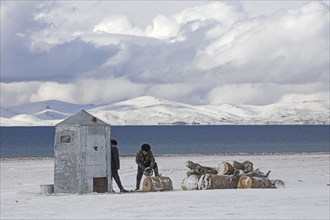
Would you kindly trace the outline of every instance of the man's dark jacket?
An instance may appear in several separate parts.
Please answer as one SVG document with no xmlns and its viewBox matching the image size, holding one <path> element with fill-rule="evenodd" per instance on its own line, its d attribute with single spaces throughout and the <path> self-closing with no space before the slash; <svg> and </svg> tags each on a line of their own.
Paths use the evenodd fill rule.
<svg viewBox="0 0 330 220">
<path fill-rule="evenodd" d="M 119 155 L 118 148 L 115 146 L 111 146 L 112 162 L 111 167 L 112 165 L 111 169 L 118 170 L 120 169 L 120 164 Z"/>
<path fill-rule="evenodd" d="M 136 162 L 139 167 L 143 170 L 149 165 L 150 168 L 154 168 L 155 163 L 155 159 L 151 151 L 147 152 L 149 153 L 145 155 L 144 156 L 142 150 L 139 150 L 136 155 Z"/>
</svg>

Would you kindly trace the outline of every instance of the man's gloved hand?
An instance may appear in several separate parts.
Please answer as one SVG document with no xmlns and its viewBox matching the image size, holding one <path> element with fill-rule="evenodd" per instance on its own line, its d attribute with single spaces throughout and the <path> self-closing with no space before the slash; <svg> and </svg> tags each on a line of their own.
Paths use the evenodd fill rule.
<svg viewBox="0 0 330 220">
<path fill-rule="evenodd" d="M 145 168 L 143 174 L 144 172 L 144 175 L 148 177 L 153 175 L 153 170 L 149 167 L 147 167 Z"/>
</svg>

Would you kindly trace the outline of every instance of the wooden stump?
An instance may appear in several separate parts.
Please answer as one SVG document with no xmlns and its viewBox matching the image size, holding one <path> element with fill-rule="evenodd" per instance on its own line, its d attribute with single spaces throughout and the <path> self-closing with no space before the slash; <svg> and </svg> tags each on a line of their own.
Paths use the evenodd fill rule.
<svg viewBox="0 0 330 220">
<path fill-rule="evenodd" d="M 271 182 L 274 188 L 285 188 L 285 184 L 284 181 L 283 181 L 279 179 L 274 179 L 276 180 L 271 180 Z"/>
<path fill-rule="evenodd" d="M 197 176 L 198 178 L 202 175 L 200 174 L 199 174 L 193 171 L 194 170 L 189 170 L 187 173 L 187 177 L 192 176 L 190 175 L 194 175 Z"/>
<path fill-rule="evenodd" d="M 142 191 L 146 192 L 165 191 L 169 191 L 173 190 L 173 187 L 171 179 L 168 177 L 158 176 L 156 177 L 149 177 L 145 178 L 143 183 L 143 187 Z"/>
<path fill-rule="evenodd" d="M 215 168 L 204 166 L 201 165 L 197 163 L 193 163 L 192 161 L 187 161 L 186 165 L 191 171 L 189 172 L 192 172 L 198 175 L 206 174 L 208 173 L 213 174 L 217 174 L 218 172 Z"/>
<path fill-rule="evenodd" d="M 236 186 L 235 182 L 237 182 L 236 177 L 233 175 L 221 175 L 209 174 L 205 174 L 201 176 L 198 183 L 198 189 L 202 190 L 211 189 L 232 189 L 236 188 Z"/>
<path fill-rule="evenodd" d="M 270 180 L 266 178 L 260 177 L 242 176 L 239 179 L 237 187 L 241 189 L 250 188 L 275 188 Z"/>
<path fill-rule="evenodd" d="M 238 174 L 239 172 L 239 170 L 235 169 L 230 163 L 226 162 L 221 162 L 223 163 L 219 164 L 218 169 L 218 173 L 226 175 Z"/>
<path fill-rule="evenodd" d="M 184 190 L 198 190 L 198 183 L 199 177 L 196 175 L 191 175 L 182 180 L 181 188 Z"/>
<path fill-rule="evenodd" d="M 242 163 L 235 161 L 233 163 L 233 167 L 236 169 L 241 170 L 245 173 L 249 173 L 249 172 L 253 171 L 253 163 L 249 161 L 245 161 Z"/>
<path fill-rule="evenodd" d="M 242 163 L 235 161 L 233 161 L 233 167 L 239 170 L 244 170 L 244 165 Z"/>
<path fill-rule="evenodd" d="M 249 161 L 244 161 L 243 163 L 244 169 L 242 170 L 246 173 L 253 171 L 253 163 Z"/>
<path fill-rule="evenodd" d="M 266 174 L 262 172 L 258 169 L 254 170 L 248 173 L 243 174 L 242 176 L 258 177 L 263 178 L 268 178 L 269 175 L 271 171 L 268 171 Z"/>
</svg>

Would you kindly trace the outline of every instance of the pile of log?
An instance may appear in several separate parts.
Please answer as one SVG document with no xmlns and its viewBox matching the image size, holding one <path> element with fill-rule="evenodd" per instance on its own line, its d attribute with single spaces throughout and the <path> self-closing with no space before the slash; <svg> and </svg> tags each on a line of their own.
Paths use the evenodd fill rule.
<svg viewBox="0 0 330 220">
<path fill-rule="evenodd" d="M 253 188 L 282 188 L 286 186 L 283 181 L 278 179 L 274 180 L 271 180 L 268 178 L 271 171 L 264 173 L 257 169 L 254 170 L 253 163 L 249 161 L 245 161 L 241 162 L 235 161 L 231 164 L 227 162 L 223 162 L 216 168 L 209 167 L 198 164 L 191 161 L 188 161 L 186 165 L 189 169 L 187 173 L 187 177 L 183 179 L 181 187 L 184 190 L 195 190 L 218 189 L 233 189 L 240 188 L 238 189 Z"/>
</svg>

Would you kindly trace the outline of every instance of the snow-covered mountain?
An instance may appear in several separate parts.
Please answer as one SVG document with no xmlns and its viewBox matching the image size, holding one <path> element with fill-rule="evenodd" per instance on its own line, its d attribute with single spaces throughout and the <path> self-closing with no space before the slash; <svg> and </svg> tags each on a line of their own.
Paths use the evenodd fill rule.
<svg viewBox="0 0 330 220">
<path fill-rule="evenodd" d="M 104 121 L 112 125 L 206 125 L 226 125 L 283 124 L 330 124 L 329 113 L 329 103 L 323 100 L 318 100 L 288 103 L 277 103 L 263 106 L 241 105 L 224 104 L 216 105 L 192 105 L 171 101 L 165 99 L 149 96 L 144 96 L 111 104 L 98 106 L 92 105 L 78 105 L 52 100 L 26 104 L 13 107 L 1 107 L 1 126 L 52 126 L 75 113 L 83 109 L 94 115 Z"/>
</svg>

